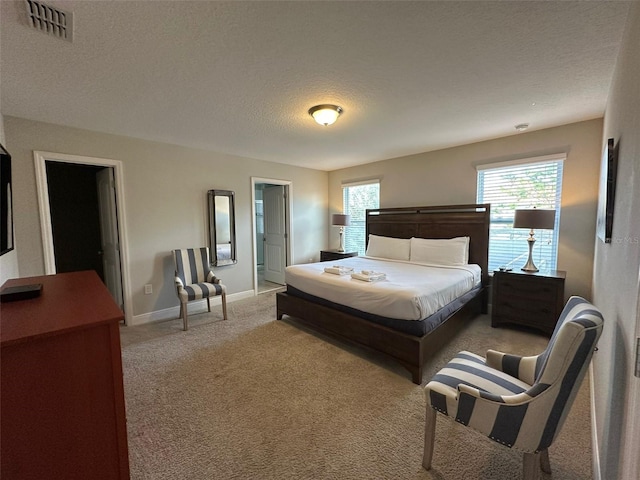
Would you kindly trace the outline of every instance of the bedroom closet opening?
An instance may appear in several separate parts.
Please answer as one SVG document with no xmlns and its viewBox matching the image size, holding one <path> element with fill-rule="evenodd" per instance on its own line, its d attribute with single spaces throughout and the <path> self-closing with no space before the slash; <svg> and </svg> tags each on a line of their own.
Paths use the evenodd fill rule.
<svg viewBox="0 0 640 480">
<path fill-rule="evenodd" d="M 34 157 L 45 275 L 82 270 L 95 270 L 125 315 L 125 325 L 130 323 L 132 315 L 131 294 L 128 284 L 128 252 L 126 238 L 124 183 L 122 162 L 117 160 L 39 151 L 33 151 Z"/>
<path fill-rule="evenodd" d="M 113 167 L 98 165 L 71 163 L 47 160 L 45 164 L 48 187 L 48 203 L 56 273 L 74 272 L 86 270 L 94 270 L 106 286 L 119 307 L 123 309 L 123 301 L 121 263 L 119 251 L 119 239 Z"/>
<path fill-rule="evenodd" d="M 253 209 L 254 213 L 252 228 L 254 232 L 254 289 L 257 295 L 275 290 L 284 286 L 284 271 L 291 257 L 289 237 L 290 233 L 289 215 L 290 209 L 289 200 L 289 183 L 276 180 L 252 178 L 253 188 Z"/>
</svg>

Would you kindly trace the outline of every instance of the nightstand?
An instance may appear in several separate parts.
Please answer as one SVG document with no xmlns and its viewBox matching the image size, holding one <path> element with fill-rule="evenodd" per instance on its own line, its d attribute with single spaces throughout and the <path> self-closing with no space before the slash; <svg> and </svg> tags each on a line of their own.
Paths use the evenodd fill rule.
<svg viewBox="0 0 640 480">
<path fill-rule="evenodd" d="M 358 255 L 358 252 L 339 252 L 336 250 L 320 250 L 320 262 L 338 260 L 351 257 L 354 257 Z"/>
<path fill-rule="evenodd" d="M 564 288 L 566 272 L 562 271 L 556 271 L 529 273 L 514 270 L 512 271 L 495 271 L 493 275 L 492 288 L 492 327 L 508 324 L 522 325 L 540 330 L 549 335 L 553 333 L 557 321 L 564 306 Z"/>
</svg>

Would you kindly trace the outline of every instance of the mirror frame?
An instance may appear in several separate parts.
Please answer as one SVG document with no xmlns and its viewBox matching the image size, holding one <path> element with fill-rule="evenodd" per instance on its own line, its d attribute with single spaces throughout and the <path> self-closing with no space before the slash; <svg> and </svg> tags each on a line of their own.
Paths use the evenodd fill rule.
<svg viewBox="0 0 640 480">
<path fill-rule="evenodd" d="M 226 190 L 214 190 L 208 190 L 209 237 L 209 243 L 211 254 L 210 260 L 213 266 L 221 266 L 237 264 L 236 245 L 235 222 L 235 195 L 234 191 Z M 216 197 L 224 197 L 228 198 L 229 206 L 229 246 L 230 244 L 229 258 L 219 258 L 217 244 L 217 237 L 216 228 L 218 217 L 220 213 L 216 211 L 216 206 L 215 201 Z"/>
<path fill-rule="evenodd" d="M 0 244 L 0 256 L 14 250 L 14 236 L 13 213 L 12 182 L 11 184 L 11 156 L 1 143 L 0 145 L 0 221 L 1 225 L 0 230 L 1 239 Z"/>
</svg>

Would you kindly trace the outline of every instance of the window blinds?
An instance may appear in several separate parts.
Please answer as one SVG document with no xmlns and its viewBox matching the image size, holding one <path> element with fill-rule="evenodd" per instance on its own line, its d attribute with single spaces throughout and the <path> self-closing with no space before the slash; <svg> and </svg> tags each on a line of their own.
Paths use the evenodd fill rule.
<svg viewBox="0 0 640 480">
<path fill-rule="evenodd" d="M 359 255 L 364 255 L 366 248 L 366 209 L 372 209 L 379 208 L 379 198 L 380 186 L 378 180 L 370 180 L 366 182 L 355 182 L 342 185 L 343 191 L 343 205 L 344 213 L 350 215 L 350 226 L 345 227 L 344 239 L 345 251 L 350 252 L 358 252 Z"/>
<path fill-rule="evenodd" d="M 477 180 L 477 203 L 491 203 L 491 216 L 489 240 L 489 270 L 493 271 L 503 266 L 509 268 L 519 269 L 526 263 L 528 255 L 528 229 L 513 229 L 514 213 L 516 209 L 527 208 L 556 209 L 554 230 L 535 230 L 536 240 L 533 251 L 533 261 L 540 270 L 555 270 L 557 266 L 558 237 L 561 201 L 563 162 L 565 158 L 563 154 L 488 165 L 479 166 Z"/>
</svg>

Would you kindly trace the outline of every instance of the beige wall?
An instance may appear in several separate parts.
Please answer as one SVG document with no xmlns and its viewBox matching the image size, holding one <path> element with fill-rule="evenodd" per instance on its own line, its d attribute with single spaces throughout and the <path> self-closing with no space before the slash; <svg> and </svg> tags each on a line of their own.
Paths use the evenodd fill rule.
<svg viewBox="0 0 640 480">
<path fill-rule="evenodd" d="M 292 263 L 300 263 L 313 258 L 319 261 L 319 250 L 326 247 L 327 215 L 327 173 L 325 172 L 177 146 L 59 126 L 5 116 L 5 131 L 14 161 L 15 218 L 20 277 L 44 274 L 44 267 L 33 155 L 34 150 L 119 160 L 123 163 L 130 278 L 132 295 L 133 315 L 139 315 L 179 305 L 173 287 L 173 265 L 170 253 L 172 249 L 206 245 L 207 234 L 206 191 L 215 188 L 235 191 L 238 264 L 216 269 L 231 294 L 253 290 L 251 176 L 292 182 L 293 204 L 292 218 L 294 255 Z M 145 296 L 143 286 L 149 283 L 153 284 L 153 294 Z"/>
<path fill-rule="evenodd" d="M 440 205 L 468 203 L 476 203 L 476 165 L 563 152 L 567 154 L 564 167 L 558 260 L 558 269 L 567 271 L 565 296 L 577 294 L 590 298 L 591 288 L 598 182 L 602 128 L 602 121 L 598 119 L 564 126 L 497 139 L 444 150 L 403 157 L 330 172 L 329 177 L 329 200 L 332 211 L 337 212 L 342 210 L 341 183 L 361 179 L 377 178 L 381 180 L 381 207 Z M 329 241 L 332 245 L 336 241 L 332 236 Z"/>
<path fill-rule="evenodd" d="M 619 158 L 613 226 L 612 244 L 605 244 L 595 239 L 594 283 L 594 301 L 604 314 L 605 326 L 593 364 L 597 437 L 600 462 L 600 479 L 637 479 L 640 471 L 640 380 L 633 375 L 634 366 L 635 338 L 640 336 L 639 272 L 640 268 L 640 58 L 637 51 L 640 44 L 640 4 L 636 3 L 630 12 L 620 53 L 617 62 L 605 115 L 603 139 L 614 138 L 619 147 Z"/>
</svg>

